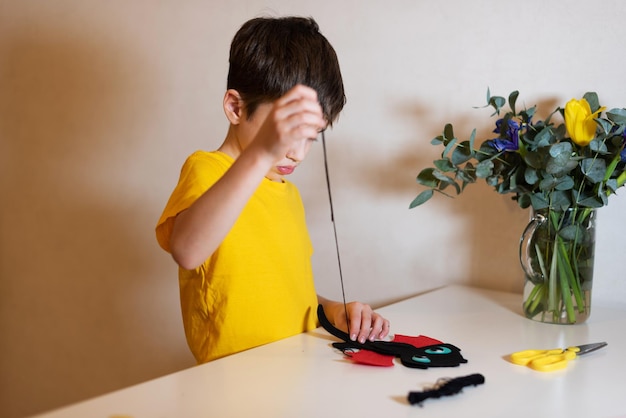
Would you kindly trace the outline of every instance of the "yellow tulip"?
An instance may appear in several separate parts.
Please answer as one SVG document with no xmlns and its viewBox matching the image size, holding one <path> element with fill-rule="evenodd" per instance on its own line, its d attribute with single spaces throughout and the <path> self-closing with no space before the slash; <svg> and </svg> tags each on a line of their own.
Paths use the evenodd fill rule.
<svg viewBox="0 0 626 418">
<path fill-rule="evenodd" d="M 564 118 L 567 131 L 573 142 L 581 146 L 587 146 L 595 136 L 596 128 L 596 123 L 594 119 L 606 108 L 602 107 L 592 114 L 590 106 L 586 99 L 583 98 L 579 100 L 573 98 L 566 104 Z"/>
</svg>

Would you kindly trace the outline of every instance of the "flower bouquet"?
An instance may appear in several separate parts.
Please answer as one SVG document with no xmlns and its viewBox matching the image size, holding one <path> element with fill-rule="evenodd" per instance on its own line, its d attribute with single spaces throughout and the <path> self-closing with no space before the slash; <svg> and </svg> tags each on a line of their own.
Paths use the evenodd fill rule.
<svg viewBox="0 0 626 418">
<path fill-rule="evenodd" d="M 447 124 L 442 133 L 431 141 L 432 145 L 444 147 L 440 159 L 434 160 L 434 166 L 422 170 L 417 177 L 417 183 L 427 187 L 410 203 L 410 209 L 429 201 L 435 192 L 448 196 L 451 189 L 458 195 L 470 184 L 482 179 L 498 193 L 511 195 L 521 208 L 532 208 L 532 221 L 523 233 L 520 248 L 520 258 L 526 277 L 524 293 L 524 310 L 527 317 L 552 323 L 573 323 L 584 321 L 589 314 L 595 240 L 594 235 L 596 209 L 608 204 L 608 197 L 626 183 L 626 108 L 608 110 L 599 104 L 598 95 L 593 92 L 586 93 L 581 99 L 571 99 L 564 108 L 558 107 L 544 120 L 535 120 L 536 106 L 518 111 L 515 104 L 520 93 L 513 91 L 508 98 L 493 96 L 487 90 L 487 106 L 495 110 L 491 116 L 496 116 L 494 135 L 476 147 L 476 128 L 466 140 L 460 140 L 455 136 L 452 124 Z M 557 116 L 563 121 L 554 123 Z M 508 102 L 508 111 L 503 110 Z"/>
</svg>

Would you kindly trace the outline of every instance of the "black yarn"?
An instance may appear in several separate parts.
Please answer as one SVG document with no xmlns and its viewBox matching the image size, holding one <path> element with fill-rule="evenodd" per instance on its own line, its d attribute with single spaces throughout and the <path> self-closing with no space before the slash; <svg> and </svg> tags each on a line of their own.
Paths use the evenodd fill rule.
<svg viewBox="0 0 626 418">
<path fill-rule="evenodd" d="M 434 389 L 421 392 L 413 391 L 408 393 L 408 402 L 413 405 L 418 404 L 429 398 L 439 398 L 443 396 L 449 396 L 454 395 L 462 391 L 463 388 L 467 386 L 476 386 L 485 382 L 485 377 L 481 374 L 473 374 L 469 375 L 448 380 L 444 379 L 439 379 L 443 382 Z"/>
</svg>

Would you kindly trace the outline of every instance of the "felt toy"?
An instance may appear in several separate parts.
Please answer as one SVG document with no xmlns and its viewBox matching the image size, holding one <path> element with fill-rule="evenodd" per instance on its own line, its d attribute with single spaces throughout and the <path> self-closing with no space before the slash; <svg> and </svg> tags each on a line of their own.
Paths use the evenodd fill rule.
<svg viewBox="0 0 626 418">
<path fill-rule="evenodd" d="M 398 340 L 390 341 L 367 341 L 363 343 L 352 341 L 346 333 L 338 329 L 331 324 L 325 315 L 322 305 L 320 304 L 317 311 L 319 321 L 323 328 L 332 335 L 344 341 L 331 344 L 358 363 L 385 366 L 393 365 L 393 358 L 398 357 L 403 365 L 407 367 L 425 369 L 431 367 L 455 367 L 467 362 L 460 353 L 460 349 L 450 344 L 443 343 L 438 340 L 423 336 L 414 337 L 397 335 Z M 386 358 L 368 353 L 368 351 L 384 356 L 389 356 Z"/>
</svg>

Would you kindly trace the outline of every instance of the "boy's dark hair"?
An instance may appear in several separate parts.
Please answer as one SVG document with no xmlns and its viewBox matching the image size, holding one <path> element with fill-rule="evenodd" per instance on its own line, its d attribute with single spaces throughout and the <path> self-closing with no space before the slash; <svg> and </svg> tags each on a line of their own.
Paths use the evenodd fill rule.
<svg viewBox="0 0 626 418">
<path fill-rule="evenodd" d="M 326 120 L 330 125 L 337 118 L 346 101 L 342 78 L 336 53 L 326 38 L 320 33 L 318 25 L 313 18 L 293 17 L 255 18 L 245 23 L 236 34 L 231 44 L 227 88 L 238 90 L 244 102 L 250 118 L 260 104 L 276 100 L 297 84 L 303 84 L 316 90 Z"/>
</svg>

